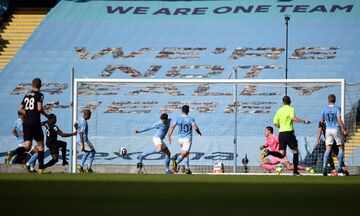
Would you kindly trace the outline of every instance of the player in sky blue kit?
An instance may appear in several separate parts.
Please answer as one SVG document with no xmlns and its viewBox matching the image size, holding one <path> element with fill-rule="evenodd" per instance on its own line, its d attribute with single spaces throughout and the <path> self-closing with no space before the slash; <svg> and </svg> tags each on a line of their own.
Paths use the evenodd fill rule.
<svg viewBox="0 0 360 216">
<path fill-rule="evenodd" d="M 323 158 L 323 175 L 326 176 L 327 174 L 327 166 L 328 158 L 330 155 L 332 147 L 335 139 L 336 142 L 336 146 L 337 144 L 339 149 L 338 158 L 338 172 L 342 172 L 342 166 L 344 154 L 343 152 L 344 138 L 347 134 L 347 131 L 343 123 L 341 116 L 341 108 L 335 105 L 336 99 L 335 95 L 332 94 L 328 96 L 328 106 L 323 109 L 321 115 L 320 122 L 322 123 L 326 122 L 325 142 L 326 146 L 326 151 Z"/>
<path fill-rule="evenodd" d="M 168 174 L 172 174 L 172 171 L 169 169 L 170 159 L 171 154 L 167 146 L 164 142 L 163 140 L 165 137 L 169 129 L 170 125 L 171 119 L 168 119 L 168 115 L 164 112 L 160 117 L 161 120 L 157 122 L 151 127 L 149 127 L 143 130 L 135 130 L 136 133 L 140 133 L 148 131 L 154 129 L 156 129 L 156 133 L 153 138 L 153 142 L 155 146 L 155 148 L 149 151 L 145 152 L 142 153 L 139 157 L 139 163 L 136 165 L 139 170 L 140 173 L 143 165 L 142 161 L 145 157 L 149 155 L 154 154 L 161 152 L 165 153 L 165 168 L 166 166 L 165 173 Z"/>
<path fill-rule="evenodd" d="M 183 159 L 186 158 L 186 171 L 185 169 L 186 174 L 191 174 L 191 172 L 189 168 L 189 154 L 192 144 L 192 132 L 193 126 L 195 130 L 200 136 L 202 135 L 198 126 L 197 126 L 194 118 L 188 115 L 190 109 L 188 105 L 184 105 L 182 108 L 182 115 L 176 119 L 176 121 L 171 125 L 170 130 L 168 134 L 168 139 L 171 144 L 171 136 L 176 126 L 178 126 L 179 130 L 178 131 L 178 141 L 181 147 L 181 153 L 179 157 L 178 156 L 176 160 L 173 160 L 173 173 L 177 172 L 177 165 L 182 162 Z"/>
<path fill-rule="evenodd" d="M 95 151 L 94 147 L 88 138 L 88 124 L 87 119 L 88 121 L 91 117 L 91 111 L 89 110 L 84 110 L 83 115 L 78 121 L 77 138 L 77 144 L 81 146 L 81 151 L 84 152 L 82 156 L 82 159 L 80 164 L 77 168 L 79 173 L 83 173 L 85 172 L 83 167 L 85 162 L 89 156 L 89 158 L 88 165 L 86 171 L 86 172 L 91 173 L 93 173 L 92 166 L 92 164 L 94 160 L 96 151 Z"/>
<path fill-rule="evenodd" d="M 22 146 L 24 142 L 23 124 L 24 117 L 25 117 L 24 113 L 18 111 L 18 119 L 15 121 L 14 126 L 12 132 L 17 139 L 17 142 L 19 146 Z"/>
</svg>

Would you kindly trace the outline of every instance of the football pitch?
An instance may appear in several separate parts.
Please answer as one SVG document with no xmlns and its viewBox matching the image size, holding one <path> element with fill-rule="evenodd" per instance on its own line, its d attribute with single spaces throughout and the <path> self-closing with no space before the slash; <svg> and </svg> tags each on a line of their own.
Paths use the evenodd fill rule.
<svg viewBox="0 0 360 216">
<path fill-rule="evenodd" d="M 359 212 L 360 176 L 340 177 L 305 176 L 296 177 L 290 176 L 233 176 L 183 175 L 91 174 L 80 175 L 68 174 L 53 174 L 49 175 L 27 174 L 0 174 L 0 197 L 1 215 L 139 215 L 198 215 L 288 215 L 354 215 Z"/>
</svg>

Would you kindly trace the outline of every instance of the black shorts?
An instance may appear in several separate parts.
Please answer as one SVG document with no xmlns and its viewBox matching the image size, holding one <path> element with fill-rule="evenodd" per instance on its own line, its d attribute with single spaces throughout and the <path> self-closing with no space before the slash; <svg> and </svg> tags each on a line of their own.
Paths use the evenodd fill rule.
<svg viewBox="0 0 360 216">
<path fill-rule="evenodd" d="M 42 124 L 33 124 L 25 123 L 24 121 L 23 125 L 24 139 L 24 141 L 30 141 L 34 140 L 38 142 L 38 141 L 42 141 L 44 140 L 44 136 L 43 131 L 41 125 Z"/>
<path fill-rule="evenodd" d="M 46 143 L 46 146 L 49 148 L 51 156 L 52 155 L 59 155 L 59 149 L 62 148 L 67 145 L 67 143 L 63 141 L 59 141 L 59 140 L 53 143 Z"/>
<path fill-rule="evenodd" d="M 295 150 L 296 150 L 298 146 L 298 142 L 295 136 L 294 131 L 288 131 L 284 132 L 280 132 L 279 135 L 279 150 L 286 150 L 287 145 L 290 149 Z"/>
</svg>

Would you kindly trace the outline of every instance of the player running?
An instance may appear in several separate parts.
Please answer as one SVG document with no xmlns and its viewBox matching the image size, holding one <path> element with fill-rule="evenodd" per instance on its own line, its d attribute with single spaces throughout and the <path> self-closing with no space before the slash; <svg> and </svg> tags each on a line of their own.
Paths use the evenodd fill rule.
<svg viewBox="0 0 360 216">
<path fill-rule="evenodd" d="M 78 121 L 77 138 L 77 142 L 81 147 L 81 151 L 84 152 L 82 156 L 81 164 L 77 167 L 78 171 L 78 172 L 83 173 L 85 172 L 83 168 L 84 164 L 86 161 L 89 156 L 89 158 L 88 165 L 86 171 L 88 173 L 92 173 L 94 172 L 91 167 L 94 160 L 96 151 L 95 151 L 94 147 L 88 138 L 88 124 L 87 119 L 88 121 L 91 117 L 91 111 L 89 110 L 84 110 L 83 115 Z"/>
<path fill-rule="evenodd" d="M 182 115 L 176 119 L 176 121 L 170 126 L 170 130 L 168 134 L 168 138 L 170 145 L 171 143 L 171 136 L 176 126 L 180 127 L 179 128 L 178 133 L 179 140 L 178 141 L 181 147 L 181 153 L 177 159 L 173 161 L 173 166 L 172 168 L 174 173 L 178 172 L 177 171 L 177 165 L 182 162 L 183 158 L 187 158 L 186 162 L 186 166 L 185 173 L 187 174 L 191 174 L 191 170 L 189 168 L 189 154 L 192 144 L 192 132 L 193 126 L 195 130 L 200 136 L 202 135 L 198 126 L 197 126 L 194 118 L 188 115 L 190 109 L 188 105 L 184 105 L 183 107 L 182 105 Z"/>
<path fill-rule="evenodd" d="M 56 115 L 52 114 L 51 113 L 48 117 L 48 121 L 42 122 L 42 125 L 45 127 L 46 131 L 46 146 L 49 148 L 52 158 L 49 162 L 44 165 L 44 169 L 52 166 L 58 162 L 59 153 L 59 149 L 61 148 L 62 156 L 62 165 L 64 166 L 68 165 L 68 163 L 66 159 L 66 151 L 67 143 L 63 141 L 58 140 L 57 137 L 59 135 L 62 137 L 69 137 L 74 136 L 78 133 L 77 132 L 71 133 L 64 133 L 60 130 L 56 124 L 57 120 Z M 34 155 L 25 166 L 26 170 L 30 172 L 33 170 L 32 163 L 33 162 L 36 155 Z"/>
<path fill-rule="evenodd" d="M 171 154 L 167 146 L 164 142 L 163 140 L 165 137 L 169 129 L 170 125 L 171 119 L 168 119 L 168 115 L 164 112 L 160 117 L 161 120 L 157 122 L 151 127 L 149 127 L 143 130 L 135 130 L 136 133 L 140 133 L 148 131 L 153 129 L 157 129 L 156 133 L 153 138 L 153 142 L 156 148 L 147 152 L 143 152 L 139 157 L 139 162 L 138 162 L 137 167 L 140 171 L 140 173 L 143 166 L 142 162 L 145 157 L 149 155 L 154 154 L 161 152 L 165 153 L 165 173 L 168 174 L 172 174 L 172 171 L 169 169 L 170 159 Z"/>
<path fill-rule="evenodd" d="M 32 146 L 32 140 L 34 139 L 37 143 L 38 154 L 39 168 L 39 173 L 45 174 L 50 172 L 44 169 L 44 137 L 41 125 L 40 113 L 41 114 L 48 117 L 43 108 L 43 104 L 44 96 L 40 91 L 42 84 L 40 78 L 35 78 L 32 82 L 32 91 L 26 94 L 23 99 L 19 109 L 20 112 L 25 113 L 25 117 L 23 122 L 24 138 L 24 145 L 18 148 L 13 151 L 8 152 L 5 159 L 5 163 L 8 164 L 11 160 L 14 155 L 21 155 L 25 152 L 30 150 Z"/>
<path fill-rule="evenodd" d="M 271 155 L 283 159 L 286 155 L 286 147 L 288 146 L 292 150 L 293 156 L 293 175 L 299 176 L 300 174 L 298 171 L 298 142 L 295 135 L 293 125 L 293 121 L 300 123 L 308 124 L 311 122 L 307 120 L 301 120 L 295 116 L 295 109 L 290 106 L 291 100 L 289 96 L 284 96 L 282 100 L 283 100 L 283 106 L 279 109 L 277 111 L 275 115 L 273 120 L 275 126 L 279 128 L 279 151 L 270 151 L 267 149 L 264 151 L 260 158 L 262 161 L 267 155 Z"/>
<path fill-rule="evenodd" d="M 323 109 L 321 114 L 320 123 L 326 122 L 326 131 L 325 138 L 326 150 L 324 154 L 323 161 L 323 169 L 322 171 L 324 176 L 327 176 L 327 162 L 331 152 L 334 141 L 336 141 L 336 145 L 337 145 L 339 150 L 338 155 L 338 165 L 337 172 L 342 172 L 342 167 L 344 155 L 343 151 L 344 143 L 344 138 L 348 133 L 342 121 L 341 112 L 341 108 L 335 105 L 336 99 L 335 95 L 332 94 L 328 96 L 328 106 Z"/>
<path fill-rule="evenodd" d="M 288 161 L 287 157 L 282 158 L 282 159 L 275 157 L 271 156 L 270 158 L 265 159 L 261 162 L 260 166 L 267 170 L 275 170 L 276 168 L 276 173 L 279 174 L 282 172 L 282 168 L 280 167 L 277 168 L 275 165 L 280 163 L 284 165 L 288 170 L 293 170 L 294 166 Z M 275 134 L 273 134 L 273 128 L 270 126 L 266 126 L 265 131 L 266 141 L 264 145 L 260 146 L 260 150 L 262 150 L 268 148 L 272 151 L 277 152 L 279 151 L 279 145 L 278 136 Z M 309 173 L 313 173 L 315 172 L 312 168 L 308 167 L 298 166 L 298 170 L 305 170 L 309 172 Z"/>
</svg>

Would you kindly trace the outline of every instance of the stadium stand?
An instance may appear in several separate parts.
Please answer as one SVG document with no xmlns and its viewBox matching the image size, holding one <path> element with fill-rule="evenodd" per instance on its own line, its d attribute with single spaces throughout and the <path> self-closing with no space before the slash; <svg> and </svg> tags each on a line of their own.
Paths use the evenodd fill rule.
<svg viewBox="0 0 360 216">
<path fill-rule="evenodd" d="M 282 3 L 275 0 L 267 2 L 267 6 L 262 5 L 260 1 L 243 2 L 233 1 L 85 1 L 61 0 L 49 13 L 49 8 L 16 8 L 2 27 L 1 39 L 7 41 L 0 53 L 0 70 L 4 67 L 0 77 L 0 100 L 5 101 L 0 108 L 0 163 L 3 163 L 5 152 L 16 145 L 10 132 L 20 100 L 29 89 L 29 83 L 34 76 L 44 80 L 45 103 L 49 111 L 56 113 L 59 126 L 65 131 L 71 131 L 71 69 L 74 68 L 76 78 L 178 78 L 185 79 L 194 78 L 228 79 L 234 67 L 238 68 L 240 79 L 284 79 L 285 46 L 284 13 L 290 14 L 289 78 L 307 79 L 344 78 L 346 82 L 346 124 L 352 133 L 347 142 L 345 158 L 348 166 L 360 167 L 360 125 L 356 121 L 360 84 L 359 68 L 360 40 L 359 3 L 352 1 L 290 1 L 291 7 L 281 7 Z M 113 115 L 104 113 L 111 103 L 122 99 L 112 98 L 93 105 L 90 96 L 83 105 L 95 108 L 95 113 L 90 125 L 98 150 L 96 165 L 135 165 L 137 161 L 135 156 L 130 159 L 119 158 L 116 154 L 120 146 L 125 146 L 131 154 L 135 155 L 149 145 L 152 133 L 132 139 L 132 132 L 154 121 L 165 102 L 153 94 L 139 94 L 140 100 L 160 102 L 149 114 L 115 113 L 121 116 L 120 121 L 130 125 L 124 129 L 125 125 L 108 124 Z M 271 123 L 273 114 L 279 106 L 281 95 L 268 101 L 270 108 L 257 110 L 255 105 L 244 111 L 244 120 L 239 127 L 240 138 L 239 147 L 239 166 L 244 155 L 248 154 L 250 166 L 259 166 L 258 146 L 264 143 L 263 128 Z M 192 160 L 190 164 L 211 166 L 215 160 L 219 160 L 232 151 L 232 124 L 228 124 L 228 132 L 223 132 L 227 142 L 218 147 L 210 138 L 196 138 L 197 145 L 194 149 L 200 158 Z M 317 128 L 316 123 L 308 127 L 300 125 L 296 126 L 302 154 L 300 159 L 304 160 L 314 147 Z M 311 110 L 311 102 L 298 102 L 302 97 L 298 91 L 290 90 L 298 115 L 317 123 L 320 110 Z M 250 88 L 241 89 L 250 101 L 265 101 L 268 97 L 259 90 Z M 227 115 L 223 112 L 227 104 L 218 96 L 200 98 L 220 103 L 215 112 L 220 112 L 217 118 L 220 123 Z M 310 93 L 323 100 L 325 106 L 327 93 L 319 88 Z M 193 115 L 198 118 L 199 126 L 203 125 L 210 116 L 194 111 Z M 211 133 L 217 130 L 217 125 L 205 125 L 205 132 Z M 146 162 L 152 165 L 161 165 L 163 161 L 152 158 Z M 100 141 L 103 136 L 121 137 L 117 140 Z M 226 158 L 225 165 L 231 167 L 232 161 Z M 191 94 L 194 89 L 186 89 L 185 94 Z M 186 101 L 195 99 L 188 97 L 180 97 Z M 186 73 L 191 75 L 181 76 Z"/>
</svg>

